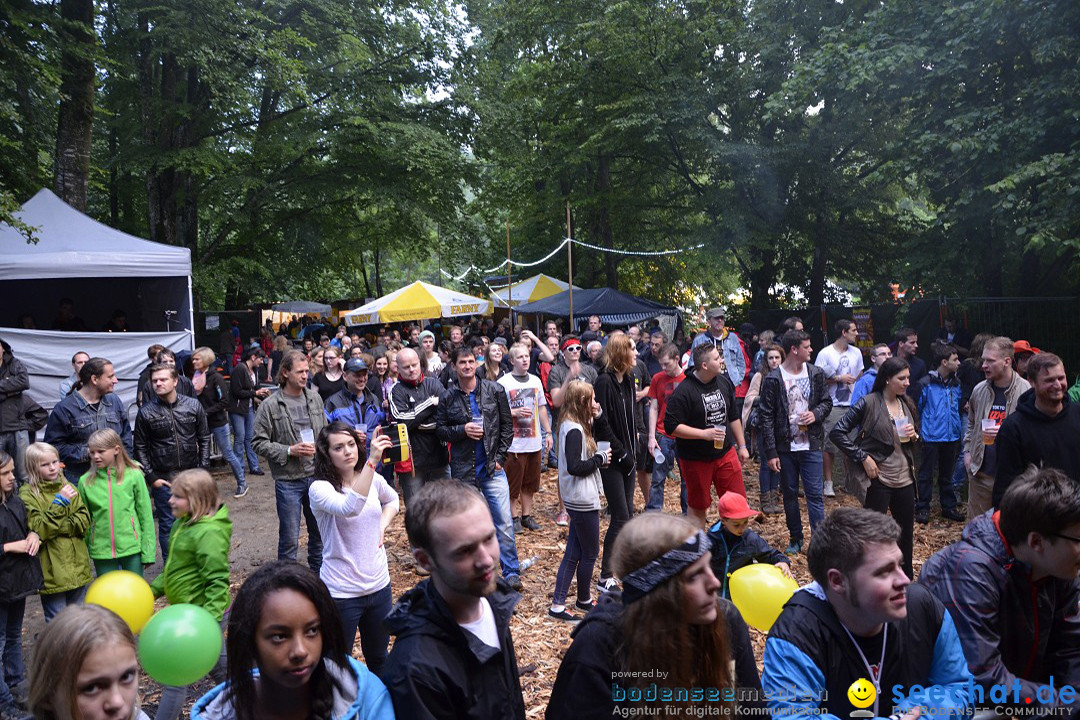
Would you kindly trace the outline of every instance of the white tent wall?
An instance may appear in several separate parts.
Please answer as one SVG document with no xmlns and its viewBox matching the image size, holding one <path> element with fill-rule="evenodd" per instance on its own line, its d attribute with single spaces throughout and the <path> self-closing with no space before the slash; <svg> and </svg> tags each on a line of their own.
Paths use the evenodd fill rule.
<svg viewBox="0 0 1080 720">
<path fill-rule="evenodd" d="M 0 337 L 11 346 L 13 355 L 25 366 L 30 377 L 30 396 L 46 409 L 51 409 L 59 400 L 59 383 L 72 374 L 70 359 L 78 351 L 86 352 L 92 357 L 104 357 L 112 362 L 119 380 L 116 391 L 126 406 L 134 406 L 137 380 L 141 371 L 148 363 L 147 348 L 154 343 L 162 344 L 176 352 L 193 349 L 192 336 L 188 331 L 170 332 L 87 333 L 27 330 L 0 327 Z"/>
</svg>

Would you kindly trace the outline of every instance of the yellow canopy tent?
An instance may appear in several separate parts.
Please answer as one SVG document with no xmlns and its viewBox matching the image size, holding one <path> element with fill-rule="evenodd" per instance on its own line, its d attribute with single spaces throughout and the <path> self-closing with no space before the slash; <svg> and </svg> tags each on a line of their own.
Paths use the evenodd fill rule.
<svg viewBox="0 0 1080 720">
<path fill-rule="evenodd" d="M 417 281 L 400 289 L 343 314 L 342 321 L 350 325 L 359 325 L 392 322 L 401 322 L 431 318 L 446 318 L 490 314 L 492 304 L 487 300 L 423 282 Z"/>
<path fill-rule="evenodd" d="M 507 307 L 509 297 L 509 306 L 513 307 L 552 296 L 568 289 L 569 285 L 565 282 L 541 273 L 515 283 L 509 288 L 504 288 L 493 293 L 491 297 L 498 307 Z"/>
</svg>

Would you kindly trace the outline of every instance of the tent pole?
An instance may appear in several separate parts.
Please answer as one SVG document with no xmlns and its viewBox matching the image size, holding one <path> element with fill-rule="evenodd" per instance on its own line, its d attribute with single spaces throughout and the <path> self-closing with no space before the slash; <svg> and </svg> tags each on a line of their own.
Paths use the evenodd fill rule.
<svg viewBox="0 0 1080 720">
<path fill-rule="evenodd" d="M 194 341 L 195 334 L 194 331 L 194 308 L 193 301 L 192 276 L 190 271 L 187 278 L 189 301 L 189 320 L 188 327 L 189 345 L 188 349 L 193 351 L 195 346 Z"/>
<path fill-rule="evenodd" d="M 508 292 L 507 302 L 509 309 L 509 314 L 512 330 L 514 323 L 514 312 L 512 298 L 512 283 L 511 252 L 510 230 L 508 218 L 506 221 L 506 230 L 507 262 L 506 266 L 507 270 L 507 294 Z"/>
<path fill-rule="evenodd" d="M 570 204 L 567 200 L 566 207 L 566 214 L 567 236 L 568 240 L 567 247 L 569 295 L 569 327 L 568 332 L 574 332 L 573 289 L 572 241 L 571 214 Z"/>
</svg>

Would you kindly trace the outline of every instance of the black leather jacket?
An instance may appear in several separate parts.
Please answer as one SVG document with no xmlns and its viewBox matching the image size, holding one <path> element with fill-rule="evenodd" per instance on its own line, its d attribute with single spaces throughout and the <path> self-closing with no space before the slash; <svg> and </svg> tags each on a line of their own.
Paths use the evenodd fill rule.
<svg viewBox="0 0 1080 720">
<path fill-rule="evenodd" d="M 177 395 L 176 403 L 169 405 L 156 398 L 141 407 L 136 418 L 134 433 L 134 448 L 137 461 L 141 464 L 148 479 L 169 476 L 179 470 L 208 467 L 210 458 L 210 433 L 205 412 L 199 401 L 183 395 Z"/>
<path fill-rule="evenodd" d="M 763 380 L 758 402 L 761 431 L 766 459 L 778 458 L 778 451 L 789 452 L 792 439 L 789 422 L 789 407 L 780 369 L 778 368 L 769 373 Z M 824 435 L 823 422 L 829 415 L 832 408 L 832 400 L 825 390 L 823 370 L 807 362 L 806 367 L 811 386 L 808 409 L 814 413 L 815 421 L 808 429 L 810 451 L 821 451 L 824 446 Z"/>
<path fill-rule="evenodd" d="M 464 425 L 472 420 L 468 397 L 460 388 L 455 377 L 450 383 L 439 404 L 436 414 L 436 432 L 438 439 L 450 445 L 450 465 L 453 478 L 466 482 L 476 484 L 475 450 L 476 442 L 466 437 Z M 498 383 L 477 378 L 477 403 L 483 416 L 484 432 L 482 440 L 487 459 L 487 471 L 489 478 L 495 473 L 495 463 L 504 464 L 513 436 L 513 422 L 506 394 Z"/>
</svg>

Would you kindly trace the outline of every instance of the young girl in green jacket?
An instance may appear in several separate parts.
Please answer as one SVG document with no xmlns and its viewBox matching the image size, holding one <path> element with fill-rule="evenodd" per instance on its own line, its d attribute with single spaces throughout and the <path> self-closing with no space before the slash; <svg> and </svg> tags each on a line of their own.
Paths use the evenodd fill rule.
<svg viewBox="0 0 1080 720">
<path fill-rule="evenodd" d="M 78 490 L 83 503 L 90 512 L 90 526 L 86 540 L 90 557 L 93 561 L 98 576 L 113 570 L 124 569 L 141 575 L 143 566 L 154 563 L 156 556 L 155 530 L 152 507 L 144 476 L 139 465 L 127 453 L 118 434 L 113 429 L 100 429 L 88 438 L 88 450 L 93 468 L 80 479 Z"/>
<path fill-rule="evenodd" d="M 229 554 L 232 526 L 227 507 L 222 505 L 215 481 L 206 470 L 193 469 L 180 472 L 172 482 L 169 504 L 176 519 L 170 534 L 169 553 L 163 572 L 150 584 L 156 598 L 165 595 L 170 604 L 187 603 L 204 607 L 220 624 L 229 605 Z M 166 687 L 162 694 L 155 720 L 176 720 L 187 697 L 187 687 Z M 217 669 L 224 670 L 224 645 Z"/>
<path fill-rule="evenodd" d="M 92 580 L 90 560 L 84 539 L 90 524 L 90 515 L 75 487 L 67 482 L 62 473 L 58 451 L 52 445 L 45 443 L 32 443 L 25 452 L 26 475 L 30 481 L 20 489 L 19 494 L 26 508 L 29 527 L 41 538 L 39 557 L 44 578 L 44 584 L 40 596 L 45 622 L 49 622 L 64 607 L 82 602 L 87 586 Z"/>
</svg>

